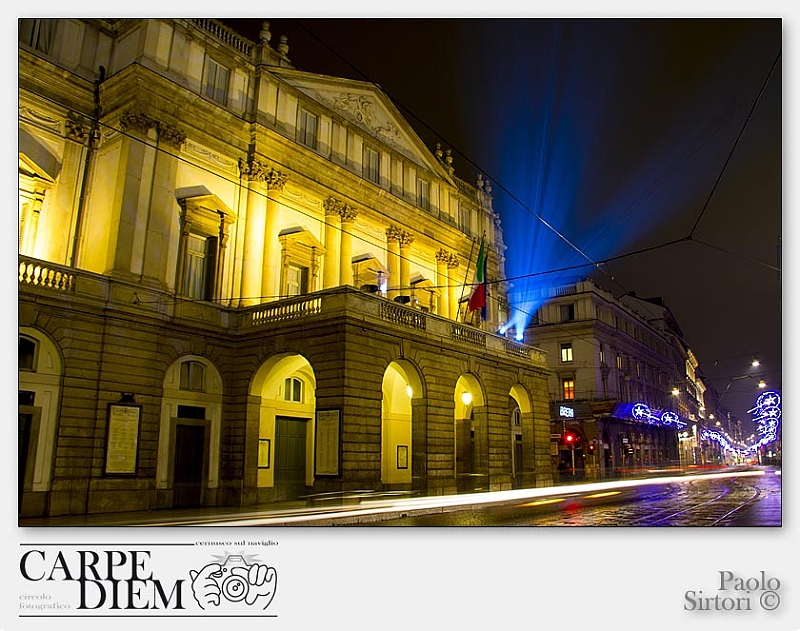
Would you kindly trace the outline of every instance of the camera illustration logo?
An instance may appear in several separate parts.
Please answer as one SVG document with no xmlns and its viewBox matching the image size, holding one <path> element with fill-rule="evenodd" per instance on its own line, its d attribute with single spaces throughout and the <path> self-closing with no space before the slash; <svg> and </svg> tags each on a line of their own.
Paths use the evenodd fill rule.
<svg viewBox="0 0 800 631">
<path fill-rule="evenodd" d="M 275 595 L 277 583 L 276 569 L 258 562 L 255 558 L 247 559 L 240 554 L 224 557 L 221 564 L 216 562 L 208 564 L 199 571 L 190 570 L 189 575 L 191 579 L 193 595 L 200 608 L 204 610 L 219 607 L 242 606 L 263 610 L 267 609 Z"/>
</svg>

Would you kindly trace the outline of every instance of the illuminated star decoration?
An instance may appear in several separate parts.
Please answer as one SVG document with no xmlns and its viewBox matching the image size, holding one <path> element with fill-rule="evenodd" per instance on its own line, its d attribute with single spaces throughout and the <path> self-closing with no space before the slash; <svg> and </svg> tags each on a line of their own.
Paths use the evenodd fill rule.
<svg viewBox="0 0 800 631">
<path fill-rule="evenodd" d="M 747 411 L 753 415 L 753 421 L 756 425 L 756 430 L 761 439 L 750 448 L 754 451 L 763 445 L 767 444 L 776 440 L 778 432 L 779 423 L 781 416 L 781 410 L 780 406 L 781 400 L 780 395 L 774 391 L 766 391 L 757 398 L 755 407 Z"/>
<path fill-rule="evenodd" d="M 653 425 L 658 425 L 668 427 L 674 427 L 679 430 L 684 428 L 688 425 L 681 421 L 679 415 L 672 411 L 667 410 L 660 413 L 652 410 L 645 403 L 635 403 L 631 410 L 631 416 L 637 420 L 641 420 Z"/>
<path fill-rule="evenodd" d="M 756 431 L 760 437 L 758 441 L 751 445 L 741 448 L 733 446 L 726 437 L 716 430 L 705 430 L 701 431 L 701 437 L 718 443 L 726 451 L 732 451 L 744 456 L 756 452 L 759 448 L 776 440 L 778 436 L 778 431 L 781 415 L 781 398 L 779 393 L 775 391 L 766 391 L 757 398 L 755 407 L 747 411 L 753 415 L 753 421 L 756 425 Z"/>
</svg>

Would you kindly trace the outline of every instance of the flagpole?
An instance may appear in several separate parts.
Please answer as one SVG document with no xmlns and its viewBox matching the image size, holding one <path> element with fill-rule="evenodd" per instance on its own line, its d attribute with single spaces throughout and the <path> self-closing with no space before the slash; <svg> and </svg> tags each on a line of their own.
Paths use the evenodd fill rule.
<svg viewBox="0 0 800 631">
<path fill-rule="evenodd" d="M 458 316 L 459 316 L 464 296 L 464 291 L 466 287 L 467 282 L 471 264 L 471 254 L 474 249 L 475 239 L 471 240 L 471 248 L 468 257 L 468 261 L 466 266 L 464 283 L 462 286 L 462 291 L 457 307 L 457 312 L 455 320 L 458 321 Z M 464 320 L 466 323 L 466 316 L 467 312 L 465 309 Z M 485 236 L 485 230 L 484 233 Z"/>
<path fill-rule="evenodd" d="M 484 269 L 482 273 L 484 289 L 486 288 L 486 280 L 485 276 L 487 252 L 485 239 L 486 235 L 485 229 L 482 234 L 481 243 L 476 263 L 475 274 L 477 276 L 479 271 L 477 266 L 483 265 Z M 469 271 L 469 267 L 468 265 L 465 277 L 465 282 L 462 291 L 462 295 L 459 304 L 459 310 L 463 298 L 464 290 L 466 287 Z M 464 314 L 464 322 L 467 323 L 467 318 L 472 314 L 468 304 Z M 476 292 L 476 287 L 472 287 L 472 292 Z M 484 320 L 481 316 L 479 323 Z M 483 262 L 480 260 L 483 255 Z M 471 260 L 471 251 L 470 253 L 470 262 Z M 485 304 L 485 296 L 484 298 L 484 306 Z M 470 302 L 472 299 L 470 296 Z"/>
</svg>

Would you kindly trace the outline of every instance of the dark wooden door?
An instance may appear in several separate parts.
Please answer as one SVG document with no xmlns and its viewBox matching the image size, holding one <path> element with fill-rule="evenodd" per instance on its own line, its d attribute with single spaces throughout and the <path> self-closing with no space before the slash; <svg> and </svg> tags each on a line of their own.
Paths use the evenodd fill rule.
<svg viewBox="0 0 800 631">
<path fill-rule="evenodd" d="M 18 511 L 22 510 L 22 501 L 28 463 L 28 456 L 30 447 L 33 419 L 33 414 L 20 412 L 18 416 Z"/>
<path fill-rule="evenodd" d="M 202 488 L 204 437 L 204 427 L 193 425 L 180 424 L 176 426 L 175 447 L 173 507 L 195 507 L 202 505 Z"/>
<path fill-rule="evenodd" d="M 275 491 L 277 500 L 290 500 L 300 498 L 306 491 L 306 437 L 307 419 L 284 417 L 277 417 L 276 422 L 276 452 Z"/>
</svg>

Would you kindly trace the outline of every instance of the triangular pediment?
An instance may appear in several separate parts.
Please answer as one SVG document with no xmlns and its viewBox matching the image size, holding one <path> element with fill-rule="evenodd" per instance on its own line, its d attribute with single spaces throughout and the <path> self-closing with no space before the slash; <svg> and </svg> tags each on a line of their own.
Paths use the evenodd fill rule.
<svg viewBox="0 0 800 631">
<path fill-rule="evenodd" d="M 417 164 L 447 180 L 452 179 L 390 100 L 375 84 L 287 69 L 274 69 L 273 73 L 297 90 L 326 109 L 357 127 L 373 139 L 391 148 Z"/>
</svg>

